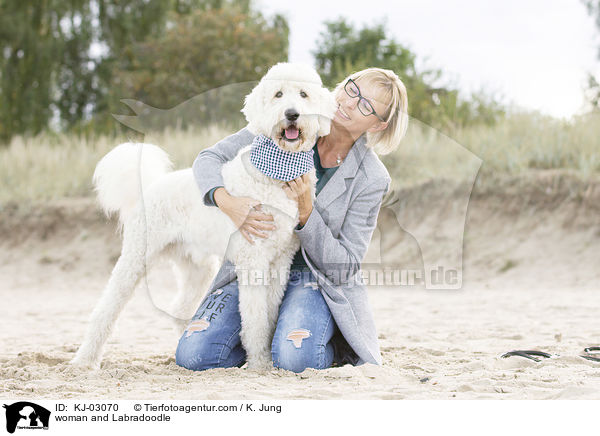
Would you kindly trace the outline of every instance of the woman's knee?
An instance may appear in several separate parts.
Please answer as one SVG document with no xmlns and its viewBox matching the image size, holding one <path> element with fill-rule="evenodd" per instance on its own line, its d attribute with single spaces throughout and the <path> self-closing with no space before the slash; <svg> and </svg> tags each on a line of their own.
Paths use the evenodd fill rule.
<svg viewBox="0 0 600 436">
<path fill-rule="evenodd" d="M 242 346 L 229 348 L 235 344 L 226 344 L 215 341 L 206 336 L 202 336 L 201 333 L 194 333 L 189 336 L 183 335 L 178 344 L 175 355 L 175 360 L 177 365 L 193 371 L 200 371 L 213 368 L 217 368 L 237 366 L 241 366 L 245 360 L 245 353 Z"/>
<path fill-rule="evenodd" d="M 217 350 L 210 349 L 214 347 L 204 341 L 199 341 L 192 337 L 188 338 L 182 337 L 179 341 L 175 355 L 175 360 L 177 365 L 191 370 L 198 371 L 208 369 L 211 367 L 209 360 L 214 364 L 214 358 L 209 358 L 209 356 L 213 356 Z"/>
<path fill-rule="evenodd" d="M 220 367 L 241 366 L 245 360 L 245 352 L 240 344 L 239 332 L 241 328 L 241 321 L 238 306 L 238 291 L 237 282 L 233 281 L 222 288 L 216 290 L 206 296 L 200 305 L 194 317 L 181 337 L 179 341 L 175 355 L 177 365 L 196 371 Z"/>
<path fill-rule="evenodd" d="M 272 343 L 271 352 L 274 366 L 283 369 L 298 373 L 303 371 L 307 368 L 322 369 L 330 367 L 333 363 L 334 353 L 333 347 L 331 343 L 324 344 L 312 335 L 309 329 L 298 328 L 296 329 L 290 329 L 286 334 L 282 333 L 275 335 Z"/>
<path fill-rule="evenodd" d="M 303 283 L 299 286 L 288 287 L 281 307 L 278 321 L 273 340 L 271 349 L 274 366 L 296 372 L 301 372 L 307 368 L 323 369 L 332 366 L 334 354 L 333 346 L 330 342 L 335 328 L 335 322 L 322 294 L 307 283 Z"/>
</svg>

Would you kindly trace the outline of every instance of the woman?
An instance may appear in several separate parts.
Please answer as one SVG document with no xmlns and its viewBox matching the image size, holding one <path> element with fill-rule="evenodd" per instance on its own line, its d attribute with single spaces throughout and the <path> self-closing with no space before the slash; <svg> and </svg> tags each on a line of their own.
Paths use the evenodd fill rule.
<svg viewBox="0 0 600 436">
<path fill-rule="evenodd" d="M 382 363 L 377 336 L 365 289 L 360 278 L 360 265 L 372 236 L 381 202 L 390 185 L 389 174 L 374 152 L 385 154 L 394 150 L 404 136 L 407 125 L 407 98 L 405 86 L 391 70 L 371 68 L 353 74 L 338 84 L 334 92 L 339 106 L 332 122 L 330 134 L 317 140 L 314 156 L 317 175 L 317 196 L 313 205 L 307 176 L 302 176 L 287 183 L 286 194 L 298 203 L 299 223 L 295 230 L 302 246 L 295 256 L 281 306 L 272 344 L 273 366 L 298 372 L 308 368 L 327 368 L 335 364 Z M 175 359 L 178 365 L 194 370 L 244 365 L 246 355 L 240 340 L 241 321 L 238 309 L 238 289 L 233 264 L 225 261 L 193 319 L 210 319 L 209 325 L 199 334 L 183 334 L 178 345 Z M 254 237 L 269 237 L 268 231 L 273 229 L 272 216 L 262 212 L 257 201 L 251 198 L 231 196 L 224 187 L 220 172 L 223 163 L 233 158 L 241 148 L 251 143 L 254 137 L 246 128 L 199 154 L 192 167 L 205 204 L 218 206 L 235 224 L 246 239 L 252 243 Z"/>
</svg>

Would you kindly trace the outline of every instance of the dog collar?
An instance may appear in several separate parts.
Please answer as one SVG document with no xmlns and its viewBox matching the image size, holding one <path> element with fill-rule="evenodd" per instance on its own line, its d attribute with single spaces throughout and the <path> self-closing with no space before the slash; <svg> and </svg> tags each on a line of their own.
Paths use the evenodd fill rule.
<svg viewBox="0 0 600 436">
<path fill-rule="evenodd" d="M 251 148 L 250 160 L 253 165 L 266 176 L 279 180 L 285 181 L 289 181 L 298 177 L 310 171 L 314 166 L 314 151 L 312 150 L 301 152 L 290 152 L 281 150 L 273 140 L 263 135 L 259 135 L 254 138 Z"/>
</svg>

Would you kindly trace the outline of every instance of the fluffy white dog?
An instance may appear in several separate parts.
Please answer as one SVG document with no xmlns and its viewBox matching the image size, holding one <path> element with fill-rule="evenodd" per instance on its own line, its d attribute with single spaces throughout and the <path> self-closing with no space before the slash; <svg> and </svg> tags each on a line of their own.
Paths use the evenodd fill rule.
<svg viewBox="0 0 600 436">
<path fill-rule="evenodd" d="M 234 159 L 223 166 L 222 174 L 226 189 L 234 196 L 248 196 L 260 201 L 264 212 L 273 214 L 275 227 L 268 238 L 257 238 L 254 244 L 248 243 L 228 217 L 217 208 L 203 205 L 191 168 L 172 172 L 170 160 L 164 151 L 154 145 L 125 143 L 110 151 L 96 166 L 94 180 L 99 202 L 107 215 L 117 211 L 123 231 L 122 251 L 100 300 L 92 313 L 89 327 L 84 340 L 72 362 L 84 366 L 99 367 L 103 347 L 120 312 L 150 265 L 159 256 L 172 259 L 178 279 L 178 293 L 172 304 L 172 315 L 186 325 L 207 290 L 224 256 L 235 264 L 239 279 L 240 311 L 242 321 L 241 340 L 247 353 L 249 368 L 258 369 L 271 366 L 270 345 L 293 256 L 299 247 L 299 241 L 293 230 L 298 222 L 297 204 L 287 197 L 282 187 L 285 182 L 266 176 L 250 160 L 251 145 L 243 148 Z M 336 105 L 332 94 L 324 88 L 318 74 L 309 66 L 283 63 L 273 66 L 246 98 L 243 110 L 250 132 L 270 137 L 280 149 L 289 152 L 311 151 L 317 137 L 328 134 Z M 270 271 L 277 271 L 284 278 L 256 283 L 241 278 L 250 278 L 256 273 L 270 275 Z M 314 167 L 309 173 L 313 181 L 313 198 L 315 178 Z"/>
</svg>

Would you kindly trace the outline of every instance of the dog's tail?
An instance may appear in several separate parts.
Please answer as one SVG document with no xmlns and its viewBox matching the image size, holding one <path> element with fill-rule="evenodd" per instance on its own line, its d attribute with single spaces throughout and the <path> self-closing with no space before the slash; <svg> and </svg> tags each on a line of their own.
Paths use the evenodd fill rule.
<svg viewBox="0 0 600 436">
<path fill-rule="evenodd" d="M 134 210 L 140 199 L 143 191 L 152 183 L 172 170 L 172 164 L 167 154 L 157 146 L 151 144 L 135 143 L 124 143 L 117 146 L 103 157 L 97 165 L 93 177 L 93 182 L 99 203 L 107 216 L 118 213 L 121 228 Z"/>
</svg>

